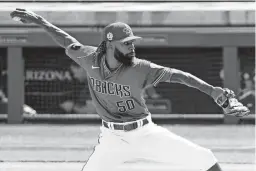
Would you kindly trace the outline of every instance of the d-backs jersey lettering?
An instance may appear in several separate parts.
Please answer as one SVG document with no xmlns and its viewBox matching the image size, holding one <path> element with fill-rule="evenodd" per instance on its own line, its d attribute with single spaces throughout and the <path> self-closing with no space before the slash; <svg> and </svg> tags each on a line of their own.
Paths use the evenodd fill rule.
<svg viewBox="0 0 256 171">
<path fill-rule="evenodd" d="M 170 68 L 164 67 L 142 59 L 134 58 L 134 62 L 132 66 L 128 67 L 121 65 L 113 71 L 110 71 L 107 66 L 105 56 L 100 57 L 95 53 L 96 47 L 88 46 L 84 46 L 80 44 L 71 44 L 66 50 L 66 54 L 87 71 L 89 88 L 93 102 L 94 102 L 97 112 L 102 119 L 108 122 L 127 122 L 137 120 L 145 117 L 150 114 L 145 103 L 145 101 L 142 96 L 142 90 L 148 86 L 152 85 L 155 86 L 160 82 L 169 82 L 173 71 Z"/>
</svg>

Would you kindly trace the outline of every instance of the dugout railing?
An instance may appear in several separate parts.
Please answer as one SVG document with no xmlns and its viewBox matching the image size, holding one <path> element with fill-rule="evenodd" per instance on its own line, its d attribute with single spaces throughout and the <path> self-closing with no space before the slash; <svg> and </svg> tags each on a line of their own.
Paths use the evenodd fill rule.
<svg viewBox="0 0 256 171">
<path fill-rule="evenodd" d="M 240 81 L 241 57 L 244 51 L 249 52 L 249 56 L 254 56 L 248 61 L 255 61 L 254 41 L 255 17 L 253 3 L 247 2 L 241 3 L 179 3 L 135 4 L 131 3 L 121 6 L 117 3 L 90 4 L 76 3 L 70 3 L 67 7 L 64 3 L 46 4 L 28 3 L 24 4 L 20 3 L 5 3 L 1 4 L 0 17 L 1 21 L 0 30 L 0 47 L 5 51 L 7 60 L 8 88 L 8 118 L 4 117 L 10 123 L 20 123 L 25 119 L 30 117 L 23 116 L 21 105 L 24 104 L 25 89 L 24 76 L 24 50 L 31 48 L 44 51 L 45 48 L 57 48 L 57 46 L 51 38 L 41 29 L 34 25 L 22 25 L 9 19 L 9 12 L 19 6 L 29 8 L 45 17 L 49 21 L 67 31 L 73 36 L 77 38 L 83 43 L 97 46 L 100 41 L 100 32 L 104 26 L 110 22 L 118 21 L 122 21 L 131 25 L 135 33 L 145 38 L 137 44 L 138 49 L 147 49 L 158 48 L 161 52 L 170 50 L 174 53 L 181 51 L 186 48 L 189 53 L 204 55 L 203 49 L 215 49 L 214 53 L 209 54 L 205 53 L 207 59 L 203 65 L 208 63 L 205 71 L 212 72 L 211 83 L 230 88 L 237 93 L 241 86 Z M 239 123 L 237 118 L 224 116 L 220 114 L 210 113 L 200 118 L 219 118 L 226 123 Z M 220 69 L 223 66 L 223 72 L 226 78 L 221 81 L 218 77 L 214 68 Z M 168 117 L 180 116 L 185 119 L 192 118 L 192 115 L 181 115 L 176 113 Z M 47 115 L 39 115 L 34 119 L 39 119 L 47 118 Z M 184 90 L 193 97 L 196 93 L 189 90 Z M 69 118 L 69 114 L 64 116 L 59 115 L 59 118 Z M 80 115 L 72 115 L 70 119 L 77 117 L 78 119 Z M 67 12 L 65 8 L 70 8 L 73 13 Z M 194 56 L 191 65 L 195 64 L 196 59 Z M 200 108 L 200 103 L 191 106 Z M 155 115 L 155 117 L 168 116 L 168 115 Z M 207 70 L 207 67 L 213 68 L 213 70 Z M 201 116 L 196 113 L 195 118 Z M 158 59 L 152 56 L 153 61 Z M 191 61 L 188 57 L 183 59 Z M 207 97 L 201 97 L 202 101 Z M 87 118 L 83 114 L 81 118 Z M 167 55 L 162 52 L 162 56 Z M 200 57 L 201 61 L 205 58 Z M 169 57 L 163 57 L 164 60 Z M 193 68 L 190 68 L 193 73 Z"/>
</svg>

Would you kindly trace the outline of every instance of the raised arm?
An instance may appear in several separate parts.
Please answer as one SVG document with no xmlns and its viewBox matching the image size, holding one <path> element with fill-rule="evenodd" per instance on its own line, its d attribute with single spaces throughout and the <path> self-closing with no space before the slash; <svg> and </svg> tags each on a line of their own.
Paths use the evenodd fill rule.
<svg viewBox="0 0 256 171">
<path fill-rule="evenodd" d="M 66 54 L 81 66 L 85 69 L 87 64 L 86 65 L 85 59 L 84 57 L 88 56 L 88 55 L 93 53 L 96 49 L 96 47 L 90 46 L 85 46 L 81 44 L 73 37 L 64 31 L 49 22 L 41 16 L 31 11 L 17 8 L 17 9 L 10 13 L 10 17 L 11 16 L 13 20 L 19 21 L 26 24 L 34 23 L 44 29 L 53 39 L 58 45 L 66 49 Z"/>
<path fill-rule="evenodd" d="M 41 16 L 39 19 L 39 23 L 38 25 L 44 29 L 53 39 L 58 45 L 66 49 L 68 46 L 74 43 L 80 43 L 76 39 L 64 31 L 52 24 L 43 18 Z"/>
<path fill-rule="evenodd" d="M 10 14 L 13 20 L 20 21 L 23 23 L 28 24 L 32 23 L 36 24 L 44 29 L 53 39 L 57 44 L 64 48 L 67 48 L 70 44 L 77 43 L 79 42 L 74 38 L 67 33 L 59 28 L 55 26 L 49 22 L 41 16 L 31 11 L 29 11 L 25 9 L 20 9 L 18 8 Z"/>
</svg>

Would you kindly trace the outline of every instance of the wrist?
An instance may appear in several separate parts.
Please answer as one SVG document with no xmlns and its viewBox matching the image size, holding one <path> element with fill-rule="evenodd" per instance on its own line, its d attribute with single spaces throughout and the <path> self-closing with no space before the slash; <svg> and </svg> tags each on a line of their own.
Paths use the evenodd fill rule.
<svg viewBox="0 0 256 171">
<path fill-rule="evenodd" d="M 204 84 L 200 86 L 199 89 L 200 90 L 208 95 L 212 97 L 212 95 L 214 91 L 214 86 L 208 84 Z"/>
<path fill-rule="evenodd" d="M 215 95 L 214 97 L 214 93 L 215 87 L 211 86 L 210 90 L 210 94 L 209 94 L 214 100 Z"/>
<path fill-rule="evenodd" d="M 211 93 L 211 97 L 216 101 L 219 96 L 220 98 L 220 94 L 221 96 L 224 92 L 224 90 L 220 87 L 213 87 L 213 89 Z"/>
<path fill-rule="evenodd" d="M 215 88 L 214 86 L 210 86 L 209 89 L 209 97 L 210 95 L 213 99 L 214 98 L 214 94 Z"/>
</svg>

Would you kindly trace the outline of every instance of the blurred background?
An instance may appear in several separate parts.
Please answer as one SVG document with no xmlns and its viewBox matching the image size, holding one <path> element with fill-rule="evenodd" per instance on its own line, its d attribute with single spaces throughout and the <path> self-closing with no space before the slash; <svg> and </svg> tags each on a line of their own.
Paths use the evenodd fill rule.
<svg viewBox="0 0 256 171">
<path fill-rule="evenodd" d="M 49 21 L 69 33 L 83 43 L 96 46 L 100 43 L 101 31 L 105 25 L 117 21 L 125 22 L 131 26 L 135 34 L 145 38 L 136 43 L 137 57 L 146 59 L 161 65 L 182 70 L 191 73 L 213 85 L 230 88 L 237 94 L 237 98 L 251 110 L 251 116 L 240 119 L 223 115 L 221 110 L 210 97 L 193 88 L 178 84 L 160 83 L 157 88 L 149 87 L 143 94 L 154 119 L 171 118 L 171 121 L 176 122 L 206 121 L 222 123 L 254 123 L 255 117 L 255 43 L 254 39 L 255 23 L 255 13 L 251 2 L 223 2 L 227 4 L 220 4 L 212 2 L 188 2 L 180 3 L 176 2 L 162 3 L 140 2 L 107 3 L 78 0 L 66 1 L 50 0 L 46 1 L 36 0 L 29 1 L 11 1 L 1 2 L 0 13 L 0 121 L 6 123 L 43 122 L 60 121 L 85 121 L 98 118 L 90 97 L 86 77 L 86 72 L 65 55 L 64 49 L 58 47 L 50 37 L 40 28 L 35 25 L 24 25 L 10 19 L 9 14 L 16 7 L 29 9 L 41 15 Z"/>
</svg>

